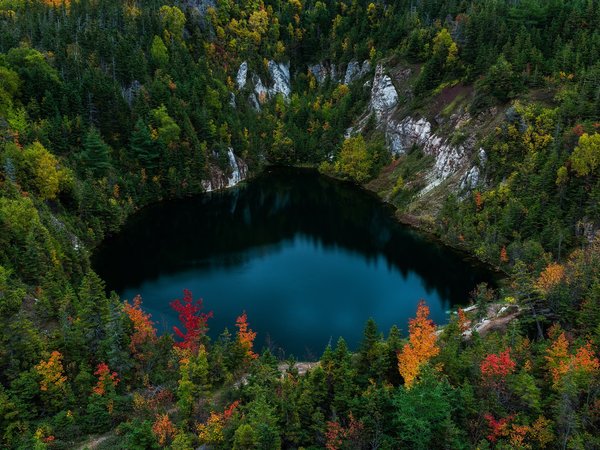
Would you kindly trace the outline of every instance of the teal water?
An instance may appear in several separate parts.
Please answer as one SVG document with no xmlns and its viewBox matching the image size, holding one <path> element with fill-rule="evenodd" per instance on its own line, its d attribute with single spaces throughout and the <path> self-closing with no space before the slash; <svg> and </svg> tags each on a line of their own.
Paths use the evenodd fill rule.
<svg viewBox="0 0 600 450">
<path fill-rule="evenodd" d="M 494 278 L 483 267 L 470 264 L 455 252 L 429 240 L 396 222 L 390 209 L 369 193 L 350 184 L 326 178 L 311 170 L 274 168 L 242 186 L 228 191 L 160 204 L 144 209 L 129 220 L 122 232 L 104 242 L 93 258 L 94 269 L 107 281 L 107 287 L 127 299 L 142 295 L 145 309 L 151 313 L 160 331 L 170 330 L 177 322 L 177 316 L 168 305 L 171 300 L 182 297 L 182 289 L 190 289 L 196 298 L 203 298 L 205 311 L 213 311 L 214 317 L 208 322 L 213 339 L 226 327 L 233 332 L 236 317 L 245 310 L 251 326 L 258 334 L 255 344 L 258 348 L 269 347 L 279 356 L 293 355 L 301 359 L 316 359 L 329 342 L 343 335 L 351 348 L 358 348 L 366 319 L 373 317 L 383 332 L 396 323 L 404 332 L 420 298 L 427 301 L 434 321 L 440 325 L 448 320 L 447 311 L 458 304 L 465 304 L 476 284 Z"/>
</svg>

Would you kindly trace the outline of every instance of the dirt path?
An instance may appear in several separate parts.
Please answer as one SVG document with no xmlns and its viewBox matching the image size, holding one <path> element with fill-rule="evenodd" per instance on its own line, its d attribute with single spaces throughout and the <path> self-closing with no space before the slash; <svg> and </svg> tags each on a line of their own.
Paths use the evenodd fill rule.
<svg viewBox="0 0 600 450">
<path fill-rule="evenodd" d="M 103 434 L 89 439 L 89 440 L 81 444 L 76 447 L 77 450 L 95 450 L 106 441 L 115 436 L 114 431 L 110 431 Z"/>
<path fill-rule="evenodd" d="M 462 334 L 469 339 L 473 331 L 477 331 L 482 337 L 493 331 L 504 331 L 510 322 L 519 316 L 521 311 L 518 305 L 514 304 L 506 305 L 508 304 L 494 303 L 489 305 L 484 319 L 477 323 L 469 323 L 469 329 Z M 478 309 L 474 306 L 464 309 L 465 313 L 469 314 Z"/>
</svg>

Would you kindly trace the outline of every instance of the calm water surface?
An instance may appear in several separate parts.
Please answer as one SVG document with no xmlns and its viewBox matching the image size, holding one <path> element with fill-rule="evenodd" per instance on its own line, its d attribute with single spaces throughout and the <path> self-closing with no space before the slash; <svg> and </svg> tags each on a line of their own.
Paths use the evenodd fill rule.
<svg viewBox="0 0 600 450">
<path fill-rule="evenodd" d="M 465 304 L 475 284 L 493 279 L 484 268 L 471 265 L 456 253 L 426 239 L 396 222 L 390 209 L 368 193 L 349 184 L 323 177 L 310 170 L 278 169 L 270 170 L 244 186 L 227 191 L 156 205 L 143 210 L 130 219 L 120 234 L 106 240 L 94 256 L 94 268 L 107 282 L 107 287 L 127 299 L 142 294 L 144 308 L 151 313 L 160 331 L 171 330 L 178 317 L 169 306 L 171 300 L 182 297 L 182 289 L 190 289 L 196 298 L 203 298 L 205 311 L 213 310 L 214 316 L 209 323 L 213 339 L 226 327 L 233 332 L 236 317 L 245 310 L 252 328 L 258 332 L 256 347 L 270 346 L 279 356 L 293 355 L 302 359 L 318 358 L 329 342 L 343 335 L 351 348 L 358 348 L 366 319 L 373 316 L 381 330 L 387 332 L 394 323 L 405 331 L 420 299 L 425 299 L 430 307 L 432 319 L 439 324 L 447 322 L 449 309 L 458 304 Z"/>
</svg>

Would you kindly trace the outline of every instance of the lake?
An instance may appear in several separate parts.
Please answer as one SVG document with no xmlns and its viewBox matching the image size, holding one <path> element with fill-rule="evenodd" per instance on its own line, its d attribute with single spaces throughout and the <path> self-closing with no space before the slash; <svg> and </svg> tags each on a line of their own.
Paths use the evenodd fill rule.
<svg viewBox="0 0 600 450">
<path fill-rule="evenodd" d="M 396 221 L 392 209 L 370 193 L 349 183 L 328 178 L 308 169 L 272 168 L 242 186 L 225 191 L 157 204 L 144 209 L 130 218 L 119 234 L 106 239 L 93 257 L 93 267 L 107 283 L 107 287 L 130 301 L 137 293 L 142 296 L 144 309 L 150 312 L 160 332 L 169 331 L 178 323 L 177 314 L 168 306 L 171 300 L 183 297 L 183 288 L 204 301 L 204 311 L 213 311 L 214 317 L 209 320 L 210 336 L 215 339 L 226 327 L 234 333 L 236 317 L 246 310 L 250 327 L 258 333 L 254 348 L 270 347 L 277 356 L 311 360 L 319 357 L 328 343 L 344 337 L 351 349 L 358 349 L 366 320 L 371 316 L 385 334 L 396 323 L 404 333 L 420 299 L 425 299 L 431 310 L 431 317 L 436 324 L 447 323 L 449 309 L 468 303 L 469 294 L 479 282 L 493 280 L 493 275 L 483 267 L 466 261 L 462 255 L 429 239 Z"/>
</svg>

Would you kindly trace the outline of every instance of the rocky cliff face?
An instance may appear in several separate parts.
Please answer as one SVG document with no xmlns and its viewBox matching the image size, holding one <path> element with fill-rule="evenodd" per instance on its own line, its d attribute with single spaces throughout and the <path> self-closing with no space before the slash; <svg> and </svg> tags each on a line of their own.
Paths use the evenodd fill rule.
<svg viewBox="0 0 600 450">
<path fill-rule="evenodd" d="M 247 178 L 248 174 L 248 166 L 243 160 L 235 155 L 233 149 L 229 147 L 228 154 L 229 170 L 225 171 L 214 164 L 209 164 L 209 179 L 203 181 L 202 185 L 205 191 L 208 192 L 219 190 L 232 187 Z"/>
<path fill-rule="evenodd" d="M 256 74 L 249 71 L 249 67 L 246 61 L 242 62 L 236 74 L 236 84 L 239 91 L 243 90 L 247 88 L 251 90 L 248 100 L 253 107 L 259 112 L 263 103 L 279 94 L 283 95 L 284 99 L 289 99 L 291 92 L 290 67 L 289 63 L 270 61 L 268 62 L 269 81 L 265 82 Z"/>
<path fill-rule="evenodd" d="M 411 68 L 396 68 L 390 71 L 383 64 L 377 64 L 372 80 L 367 80 L 365 86 L 371 86 L 371 96 L 368 109 L 355 128 L 348 129 L 348 135 L 361 131 L 371 113 L 375 116 L 377 128 L 384 134 L 387 146 L 391 154 L 397 157 L 407 153 L 414 146 L 419 147 L 425 155 L 432 157 L 433 163 L 423 176 L 425 182 L 418 195 L 424 197 L 431 195 L 441 186 L 459 193 L 467 192 L 483 182 L 482 169 L 486 160 L 485 151 L 476 145 L 477 139 L 472 130 L 472 119 L 466 112 L 458 111 L 445 118 L 424 116 L 406 112 L 404 102 L 411 94 L 409 81 L 413 73 Z M 288 99 L 291 94 L 290 63 L 268 61 L 268 80 L 264 81 L 257 74 L 250 72 L 247 61 L 241 64 L 235 77 L 238 90 L 249 90 L 249 102 L 256 110 L 260 110 L 263 103 L 279 94 Z M 327 62 L 309 65 L 308 69 L 320 85 L 328 81 L 349 84 L 365 78 L 373 70 L 367 59 L 361 63 L 351 60 L 345 67 Z M 217 175 L 211 186 L 225 187 L 230 183 Z M 450 137 L 455 131 L 465 136 L 457 142 Z"/>
<path fill-rule="evenodd" d="M 418 115 L 408 115 L 403 112 L 397 87 L 404 93 L 409 89 L 407 82 L 411 71 L 399 71 L 393 80 L 382 65 L 378 65 L 372 82 L 370 106 L 370 112 L 375 115 L 377 127 L 384 135 L 388 148 L 393 155 L 398 156 L 406 153 L 414 146 L 419 147 L 425 155 L 433 157 L 433 165 L 424 176 L 426 184 L 419 193 L 422 198 L 444 183 L 449 190 L 462 191 L 472 189 L 482 182 L 480 166 L 485 164 L 486 157 L 483 149 L 475 147 L 477 140 L 471 130 L 463 126 L 471 121 L 469 113 L 458 112 L 451 115 L 444 123 L 444 134 L 436 130 L 437 122 Z M 466 133 L 460 144 L 452 142 L 448 135 L 449 131 Z M 365 124 L 365 117 L 361 123 Z M 477 163 L 472 162 L 477 159 Z"/>
<path fill-rule="evenodd" d="M 244 62 L 242 62 L 239 68 L 236 76 L 236 80 L 237 86 L 239 90 L 245 88 L 247 80 L 248 70 L 248 64 L 245 60 Z"/>
<path fill-rule="evenodd" d="M 384 69 L 382 65 L 378 65 L 375 71 L 375 75 L 372 83 L 370 108 L 375 114 L 378 119 L 382 119 L 393 108 L 398 104 L 398 94 L 389 75 L 385 74 Z"/>
<path fill-rule="evenodd" d="M 291 93 L 290 70 L 290 63 L 277 63 L 273 61 L 268 61 L 268 67 L 269 73 L 272 83 L 268 91 L 269 96 L 272 97 L 280 93 L 287 99 Z"/>
<path fill-rule="evenodd" d="M 325 83 L 328 79 L 334 82 L 346 84 L 349 84 L 362 78 L 368 74 L 371 70 L 371 63 L 366 59 L 362 64 L 355 60 L 353 60 L 348 63 L 344 71 L 343 66 L 337 66 L 328 62 L 321 62 L 313 65 L 309 65 L 308 68 L 319 84 Z"/>
</svg>

